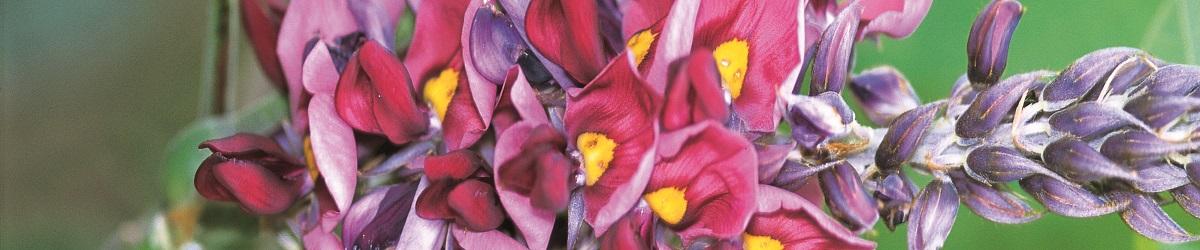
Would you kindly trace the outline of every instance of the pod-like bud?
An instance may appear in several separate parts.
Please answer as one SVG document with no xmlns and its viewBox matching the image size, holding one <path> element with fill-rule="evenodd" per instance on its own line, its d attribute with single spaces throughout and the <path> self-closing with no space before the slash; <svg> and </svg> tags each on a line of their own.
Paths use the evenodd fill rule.
<svg viewBox="0 0 1200 250">
<path fill-rule="evenodd" d="M 1121 213 L 1122 219 L 1136 232 L 1151 239 L 1161 242 L 1168 243 L 1180 243 L 1200 240 L 1200 237 L 1192 235 L 1185 230 L 1166 214 L 1158 205 L 1153 198 L 1147 195 L 1122 192 L 1117 195 L 1120 199 L 1129 200 L 1129 208 Z"/>
<path fill-rule="evenodd" d="M 902 114 L 893 121 L 888 131 L 884 136 L 878 149 L 875 155 L 875 161 L 878 167 L 885 170 L 899 168 L 901 164 L 911 158 L 931 125 L 939 110 L 939 105 L 935 103 L 933 104 L 928 104 L 906 112 Z"/>
<path fill-rule="evenodd" d="M 908 245 L 910 250 L 917 249 L 940 249 L 951 230 L 957 215 L 959 198 L 955 188 L 949 180 L 939 179 L 934 179 L 919 194 L 915 202 L 909 218 L 908 227 Z"/>
<path fill-rule="evenodd" d="M 999 80 L 1005 69 L 1010 40 L 1024 11 L 1022 4 L 1015 0 L 995 0 L 983 9 L 974 22 L 968 38 L 967 48 L 968 62 L 968 74 L 973 86 L 978 89 L 984 89 L 994 84 Z"/>
<path fill-rule="evenodd" d="M 1037 71 L 1014 76 L 1002 81 L 994 87 L 981 91 L 962 115 L 957 119 L 955 131 L 958 136 L 966 138 L 976 138 L 985 137 L 1003 122 L 1004 118 L 1009 116 L 1017 103 L 1023 98 L 1026 91 L 1045 84 L 1042 79 L 1048 76 L 1052 76 L 1054 72 L 1044 71 Z"/>
<path fill-rule="evenodd" d="M 1105 179 L 1118 179 L 1132 181 L 1137 180 L 1137 174 L 1134 170 L 1125 168 L 1109 160 L 1088 145 L 1087 143 L 1074 138 L 1067 137 L 1048 144 L 1042 156 L 1045 163 L 1055 172 L 1075 182 L 1084 182 Z"/>
<path fill-rule="evenodd" d="M 1082 218 L 1099 216 L 1123 210 L 1128 206 L 1128 201 L 1110 201 L 1104 197 L 1098 196 L 1081 187 L 1077 186 L 1043 175 L 1034 175 L 1020 181 L 1021 187 L 1042 204 L 1048 211 L 1065 216 Z"/>
<path fill-rule="evenodd" d="M 853 77 L 850 83 L 850 90 L 870 119 L 877 124 L 888 124 L 897 116 L 920 105 L 920 99 L 908 80 L 898 71 L 894 67 L 884 66 L 867 70 Z"/>
<path fill-rule="evenodd" d="M 1192 184 L 1187 185 L 1171 190 L 1172 195 L 1177 203 L 1186 211 L 1192 215 L 1193 217 L 1200 218 L 1200 187 L 1199 186 Z"/>
<path fill-rule="evenodd" d="M 1060 131 L 1087 140 L 1093 139 L 1121 128 L 1138 125 L 1141 123 L 1128 113 L 1116 108 L 1107 106 L 1096 102 L 1087 102 L 1078 104 L 1051 115 L 1049 119 L 1049 123 L 1054 130 Z"/>
<path fill-rule="evenodd" d="M 1132 165 L 1149 161 L 1157 161 L 1162 159 L 1171 153 L 1187 151 L 1193 148 L 1194 144 L 1186 143 L 1169 142 L 1159 138 L 1158 136 L 1150 132 L 1138 130 L 1131 130 L 1116 134 L 1106 138 L 1100 148 L 1100 152 L 1109 159 L 1122 164 Z"/>
<path fill-rule="evenodd" d="M 844 224 L 852 231 L 860 232 L 874 225 L 878 219 L 875 202 L 863 187 L 859 175 L 851 165 L 843 160 L 836 163 L 830 168 L 819 173 L 822 190 L 826 198 L 826 202 L 832 215 Z"/>
<path fill-rule="evenodd" d="M 494 1 L 485 3 L 475 10 L 473 21 L 470 25 L 469 50 L 475 71 L 489 82 L 496 84 L 503 84 L 508 71 L 527 50 L 527 46 L 515 26 L 500 6 L 499 2 Z"/>
<path fill-rule="evenodd" d="M 876 190 L 872 194 L 879 204 L 879 213 L 882 218 L 885 225 L 889 230 L 894 231 L 896 226 L 906 222 L 913 203 L 914 199 L 917 194 L 917 188 L 910 178 L 909 179 L 903 171 L 896 171 L 873 177 Z"/>
<path fill-rule="evenodd" d="M 1148 126 L 1156 129 L 1161 128 L 1170 124 L 1184 114 L 1200 109 L 1200 98 L 1185 96 L 1169 96 L 1143 95 L 1129 101 L 1123 108 L 1128 113 L 1144 122 Z"/>
<path fill-rule="evenodd" d="M 1187 173 L 1181 168 L 1165 163 L 1143 167 L 1137 170 L 1137 179 L 1131 182 L 1136 190 L 1151 193 L 1164 192 L 1184 185 L 1189 184 Z"/>
<path fill-rule="evenodd" d="M 822 34 L 813 59 L 812 75 L 808 94 L 814 96 L 826 92 L 841 92 L 849 73 L 854 44 L 859 24 L 859 18 L 864 8 L 858 4 L 851 4 L 841 11 L 833 22 L 826 29 Z"/>
<path fill-rule="evenodd" d="M 784 118 L 792 124 L 792 134 L 793 138 L 799 146 L 806 148 L 812 148 L 824 141 L 827 137 L 838 134 L 844 133 L 846 129 L 843 119 L 842 111 L 822 99 L 816 97 L 799 96 L 790 102 Z"/>
<path fill-rule="evenodd" d="M 1042 99 L 1048 102 L 1047 109 L 1051 111 L 1059 110 L 1080 99 L 1106 80 L 1111 72 L 1121 63 L 1134 56 L 1145 54 L 1141 50 L 1125 47 L 1113 47 L 1099 50 L 1089 53 L 1078 59 L 1066 69 L 1042 91 Z"/>
<path fill-rule="evenodd" d="M 1147 80 L 1146 87 L 1146 93 L 1154 95 L 1195 95 L 1197 87 L 1200 87 L 1200 66 L 1190 65 L 1171 65 L 1160 68 Z"/>
<path fill-rule="evenodd" d="M 1011 191 L 1007 189 L 1005 185 L 994 185 L 982 183 L 968 177 L 962 171 L 953 171 L 949 174 L 961 200 L 971 211 L 988 220 L 999 223 L 1010 224 L 1020 224 L 1030 222 L 1041 217 L 1041 213 L 1036 211 L 1023 199 Z"/>
<path fill-rule="evenodd" d="M 1039 163 L 1024 156 L 1016 150 L 1011 148 L 998 146 L 984 146 L 972 150 L 967 156 L 965 168 L 967 174 L 976 180 L 987 183 L 1002 183 L 1016 181 L 1035 174 L 1058 177 L 1057 175 L 1044 167 Z"/>
</svg>

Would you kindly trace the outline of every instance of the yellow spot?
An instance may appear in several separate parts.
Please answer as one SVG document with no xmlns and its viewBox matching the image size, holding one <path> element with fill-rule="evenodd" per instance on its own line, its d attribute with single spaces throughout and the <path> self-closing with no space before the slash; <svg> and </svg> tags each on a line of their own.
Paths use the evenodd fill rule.
<svg viewBox="0 0 1200 250">
<path fill-rule="evenodd" d="M 618 144 L 604 134 L 591 132 L 587 132 L 579 135 L 577 138 L 577 145 L 585 163 L 586 185 L 590 186 L 597 182 L 607 169 L 614 156 L 614 151 Z"/>
<path fill-rule="evenodd" d="M 423 94 L 424 98 L 433 106 L 440 120 L 444 120 L 449 104 L 454 95 L 459 83 L 459 74 L 455 69 L 448 68 L 441 71 L 439 75 L 427 81 L 424 87 Z"/>
<path fill-rule="evenodd" d="M 643 62 L 657 36 L 657 34 L 648 29 L 643 31 L 636 33 L 628 40 L 627 45 L 628 49 L 632 52 L 635 57 L 636 64 L 639 65 Z"/>
<path fill-rule="evenodd" d="M 724 87 L 730 92 L 731 96 L 735 99 L 740 96 L 748 66 L 748 57 L 749 45 L 745 40 L 735 39 L 720 44 L 713 52 L 713 57 L 717 64 L 717 68 L 721 76 Z"/>
<path fill-rule="evenodd" d="M 687 209 L 687 202 L 684 191 L 678 188 L 673 187 L 659 188 L 653 192 L 644 195 L 644 198 L 653 212 L 669 224 L 676 224 L 682 219 Z"/>
<path fill-rule="evenodd" d="M 757 236 L 749 234 L 743 234 L 742 238 L 744 247 L 745 250 L 780 250 L 784 249 L 784 248 L 781 242 L 768 236 Z"/>
<path fill-rule="evenodd" d="M 309 172 L 310 176 L 313 181 L 316 181 L 319 176 L 319 171 L 316 164 L 311 142 L 311 137 L 307 135 L 304 139 L 303 143 L 304 156 L 306 161 L 307 169 Z"/>
</svg>

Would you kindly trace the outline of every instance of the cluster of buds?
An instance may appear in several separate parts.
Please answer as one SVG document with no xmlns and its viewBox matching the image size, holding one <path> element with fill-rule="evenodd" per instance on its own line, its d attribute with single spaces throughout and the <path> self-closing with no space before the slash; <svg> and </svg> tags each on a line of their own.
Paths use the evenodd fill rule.
<svg viewBox="0 0 1200 250">
<path fill-rule="evenodd" d="M 913 33 L 927 12 L 932 0 L 833 1 L 824 0 L 656 1 L 461 0 L 447 1 L 311 0 L 275 1 L 241 0 L 241 14 L 264 73 L 288 96 L 290 116 L 273 135 L 239 134 L 201 144 L 213 152 L 196 173 L 196 189 L 205 199 L 238 203 L 247 213 L 282 218 L 306 248 L 487 249 L 693 249 L 873 249 L 876 243 L 858 237 L 881 221 L 889 230 L 906 223 L 910 249 L 940 249 L 951 229 L 960 203 L 985 219 L 1004 224 L 1027 223 L 1042 215 L 1007 185 L 1015 181 L 1050 213 L 1083 218 L 1118 212 L 1136 232 L 1163 243 L 1200 240 L 1181 228 L 1158 206 L 1170 203 L 1157 194 L 1169 192 L 1176 203 L 1200 217 L 1200 170 L 1191 163 L 1198 146 L 1200 67 L 1168 64 L 1132 47 L 1103 49 L 1084 56 L 1062 72 L 1038 71 L 1002 78 L 1009 42 L 1024 9 L 1016 0 L 994 0 L 983 9 L 968 35 L 968 68 L 948 98 L 922 105 L 911 85 L 898 70 L 885 66 L 852 75 L 854 45 L 863 39 L 903 38 Z M 848 85 L 854 99 L 879 129 L 860 124 L 841 92 Z M 415 14 L 411 44 L 396 42 L 397 22 Z M 920 188 L 908 175 L 929 174 L 934 180 Z"/>
</svg>

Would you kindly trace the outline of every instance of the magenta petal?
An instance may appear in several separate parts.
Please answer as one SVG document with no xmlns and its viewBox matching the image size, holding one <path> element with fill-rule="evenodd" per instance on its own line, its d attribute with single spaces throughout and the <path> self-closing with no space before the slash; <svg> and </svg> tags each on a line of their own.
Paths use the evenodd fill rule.
<svg viewBox="0 0 1200 250">
<path fill-rule="evenodd" d="M 237 199 L 242 208 L 251 213 L 261 215 L 278 213 L 287 209 L 296 198 L 298 194 L 286 183 L 272 172 L 256 164 L 234 160 L 220 163 L 212 167 L 213 176 Z"/>
<path fill-rule="evenodd" d="M 414 6 L 417 11 L 411 46 L 403 61 L 411 75 L 412 82 L 418 90 L 422 89 L 425 80 L 437 75 L 444 68 L 449 67 L 451 59 L 461 54 L 460 34 L 463 27 L 464 14 L 468 5 L 471 1 L 465 0 L 439 0 L 437 1 L 424 1 L 418 6 Z"/>
<path fill-rule="evenodd" d="M 474 99 L 470 84 L 464 78 L 460 78 L 454 95 L 448 105 L 442 126 L 443 131 L 443 140 L 448 150 L 456 150 L 470 147 L 481 138 L 486 131 L 488 126 L 487 121 L 481 117 Z M 491 87 L 492 91 L 486 94 L 493 97 L 488 100 L 494 102 L 495 98 L 494 86 Z"/>
<path fill-rule="evenodd" d="M 474 232 L 464 228 L 455 226 L 451 230 L 460 248 L 465 249 L 511 249 L 515 250 L 526 249 L 531 249 L 500 231 L 493 230 L 482 232 Z"/>
<path fill-rule="evenodd" d="M 651 51 L 655 54 L 647 56 L 650 60 L 648 69 L 643 73 L 643 77 L 658 94 L 663 92 L 668 82 L 668 73 L 673 62 L 688 55 L 692 50 L 692 42 L 700 1 L 674 1 L 667 16 L 662 20 L 663 24 L 662 32 L 658 36 L 655 48 Z"/>
<path fill-rule="evenodd" d="M 523 121 L 512 126 L 498 137 L 495 155 L 496 166 L 493 170 L 493 176 L 497 177 L 496 187 L 500 200 L 508 214 L 521 232 L 531 248 L 536 249 L 546 249 L 554 224 L 556 211 L 540 208 L 532 204 L 530 197 L 512 191 L 501 178 L 506 178 L 500 173 L 510 166 L 506 164 L 522 154 L 521 146 L 525 145 L 525 140 L 533 129 L 539 126 L 543 126 L 547 124 L 528 121 Z M 562 185 L 566 185 L 565 178 Z M 563 193 L 564 199 L 567 194 Z"/>
<path fill-rule="evenodd" d="M 625 2 L 621 7 L 621 11 L 624 15 L 622 17 L 622 39 L 627 40 L 635 33 L 641 30 L 646 29 L 667 16 L 675 0 L 633 0 Z"/>
<path fill-rule="evenodd" d="M 865 24 L 861 29 L 860 34 L 864 37 L 871 38 L 875 38 L 882 34 L 894 38 L 904 38 L 912 34 L 922 22 L 929 10 L 933 0 L 864 0 L 859 2 L 865 7 L 863 14 L 860 18 Z"/>
<path fill-rule="evenodd" d="M 416 214 L 416 204 L 413 204 L 413 208 L 407 214 L 407 218 L 400 236 L 395 245 L 396 249 L 436 249 L 440 247 L 446 235 L 446 221 L 438 219 L 428 219 L 422 218 Z M 422 178 L 415 192 L 419 194 L 423 193 L 430 184 L 427 179 Z"/>
<path fill-rule="evenodd" d="M 761 185 L 758 190 L 757 212 L 748 227 L 746 233 L 758 236 L 769 236 L 784 243 L 786 249 L 875 249 L 875 243 L 858 237 L 845 228 L 835 220 L 825 214 L 820 207 L 788 191 L 766 185 Z"/>
<path fill-rule="evenodd" d="M 458 181 L 464 180 L 474 174 L 485 162 L 478 155 L 471 151 L 465 150 L 457 150 L 442 155 L 426 157 L 424 161 L 424 170 L 427 178 L 433 181 L 453 180 Z"/>
<path fill-rule="evenodd" d="M 677 129 L 706 120 L 725 122 L 729 115 L 729 109 L 724 100 L 724 91 L 722 90 L 714 59 L 710 50 L 706 49 L 697 49 L 686 59 L 686 63 L 674 72 L 671 83 L 667 87 L 666 96 L 661 121 L 663 129 L 668 131 Z"/>
<path fill-rule="evenodd" d="M 423 109 L 417 106 L 404 66 L 390 52 L 374 41 L 368 41 L 349 61 L 339 80 L 335 97 L 338 113 L 351 127 L 367 133 L 386 135 L 392 144 L 404 144 L 424 134 L 428 127 L 428 120 Z"/>
<path fill-rule="evenodd" d="M 224 187 L 220 183 L 213 174 L 212 170 L 213 166 L 222 162 L 219 156 L 209 156 L 209 157 L 201 163 L 194 178 L 194 185 L 198 192 L 203 197 L 210 200 L 219 201 L 236 201 L 236 198 Z"/>
<path fill-rule="evenodd" d="M 754 202 L 758 181 L 756 156 L 750 143 L 739 134 L 725 129 L 720 123 L 708 121 L 663 135 L 658 149 L 659 159 L 646 189 L 647 193 L 670 187 L 683 189 L 687 203 L 685 212 L 679 221 L 671 226 L 687 244 L 700 237 L 730 238 L 740 235 L 754 210 Z"/>
<path fill-rule="evenodd" d="M 302 65 L 306 55 L 309 42 L 316 38 L 327 44 L 337 44 L 339 39 L 358 30 L 358 27 L 344 0 L 296 0 L 291 2 L 286 13 L 281 21 L 278 40 L 278 45 L 276 49 L 283 72 L 288 84 L 289 103 L 294 116 L 298 116 L 305 92 L 302 85 Z"/>
<path fill-rule="evenodd" d="M 589 82 L 597 76 L 613 56 L 616 48 L 609 47 L 604 41 L 599 14 L 601 6 L 595 1 L 572 1 L 534 0 L 530 2 L 525 18 L 525 29 L 528 39 L 533 47 L 540 51 L 544 57 L 562 67 L 575 82 L 584 83 Z"/>
<path fill-rule="evenodd" d="M 497 200 L 494 188 L 490 185 L 478 180 L 471 179 L 458 184 L 449 194 L 446 198 L 451 209 L 458 215 L 455 219 L 456 224 L 464 227 L 469 230 L 478 232 L 492 230 L 498 227 L 504 220 L 505 216 Z"/>
<path fill-rule="evenodd" d="M 334 234 L 330 232 L 319 230 L 313 230 L 305 233 L 302 237 L 302 241 L 304 245 L 305 249 L 339 249 L 342 245 L 341 240 Z"/>
<path fill-rule="evenodd" d="M 346 211 L 353 199 L 357 176 L 357 147 L 352 129 L 340 119 L 335 110 L 332 96 L 326 94 L 314 96 L 310 104 L 309 115 L 311 129 L 310 133 L 313 151 L 317 167 L 326 183 L 339 211 Z"/>
<path fill-rule="evenodd" d="M 622 250 L 626 249 L 647 250 L 652 249 L 653 233 L 654 224 L 652 212 L 646 208 L 634 208 L 629 213 L 613 224 L 613 227 L 598 238 L 600 250 Z"/>
<path fill-rule="evenodd" d="M 415 214 L 426 219 L 437 220 L 454 219 L 454 213 L 450 208 L 446 198 L 453 187 L 449 181 L 434 181 L 426 188 L 421 192 L 415 201 L 414 208 Z"/>
</svg>

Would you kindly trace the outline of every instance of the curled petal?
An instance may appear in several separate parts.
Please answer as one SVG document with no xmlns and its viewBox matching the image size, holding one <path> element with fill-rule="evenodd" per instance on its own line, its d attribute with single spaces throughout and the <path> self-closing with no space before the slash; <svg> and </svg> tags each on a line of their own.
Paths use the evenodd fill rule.
<svg viewBox="0 0 1200 250">
<path fill-rule="evenodd" d="M 1090 147 L 1087 143 L 1074 138 L 1067 137 L 1053 142 L 1046 146 L 1043 155 L 1043 160 L 1051 170 L 1073 181 L 1084 182 L 1112 178 L 1133 181 L 1138 180 L 1138 174 L 1133 170 L 1117 164 L 1104 157 L 1101 153 Z"/>
<path fill-rule="evenodd" d="M 1048 76 L 1052 76 L 1054 72 L 1044 71 L 1038 71 L 1010 77 L 990 88 L 982 90 L 974 99 L 961 116 L 957 119 L 955 131 L 958 136 L 966 138 L 975 138 L 986 137 L 1008 117 L 1021 99 L 1025 98 L 1026 91 L 1040 87 L 1046 83 L 1042 79 Z"/>
<path fill-rule="evenodd" d="M 1121 213 L 1122 218 L 1133 230 L 1146 237 L 1160 242 L 1169 243 L 1180 243 L 1200 240 L 1200 236 L 1192 235 L 1186 231 L 1167 215 L 1152 198 L 1146 195 L 1129 193 L 1122 196 L 1129 200 L 1130 203 L 1129 208 Z"/>
<path fill-rule="evenodd" d="M 843 9 L 823 33 L 817 45 L 817 49 L 813 58 L 813 73 L 808 95 L 815 95 L 827 92 L 840 92 L 846 82 L 848 73 L 850 69 L 851 58 L 859 23 L 859 17 L 864 9 L 861 5 L 852 3 L 849 7 Z"/>
<path fill-rule="evenodd" d="M 831 168 L 819 173 L 822 190 L 826 198 L 826 202 L 833 216 L 843 222 L 851 231 L 860 232 L 869 228 L 878 220 L 877 206 L 875 202 L 863 187 L 859 175 L 849 163 L 842 161 L 837 163 Z"/>
<path fill-rule="evenodd" d="M 404 183 L 391 186 L 382 187 L 361 198 L 348 211 L 343 227 L 342 237 L 346 248 L 371 249 L 386 248 L 394 245 L 402 232 L 403 227 L 415 196 L 416 183 Z"/>
<path fill-rule="evenodd" d="M 467 150 L 457 150 L 441 155 L 427 157 L 424 161 L 424 169 L 426 177 L 432 181 L 455 180 L 464 180 L 471 176 L 486 163 L 476 154 Z"/>
<path fill-rule="evenodd" d="M 1049 123 L 1052 128 L 1086 140 L 1093 139 L 1121 128 L 1140 125 L 1136 119 L 1128 113 L 1116 108 L 1107 106 L 1101 103 L 1095 102 L 1085 102 L 1060 111 L 1050 116 Z"/>
<path fill-rule="evenodd" d="M 1128 201 L 1110 201 L 1104 197 L 1098 196 L 1081 187 L 1042 175 L 1034 175 L 1020 181 L 1021 187 L 1041 203 L 1048 211 L 1058 214 L 1071 217 L 1095 217 L 1123 210 L 1128 205 Z"/>
<path fill-rule="evenodd" d="M 287 163 L 298 164 L 294 158 L 286 153 L 282 147 L 277 142 L 270 138 L 263 136 L 247 133 L 238 133 L 228 137 L 206 141 L 200 144 L 198 148 L 211 150 L 215 154 L 219 154 L 226 158 L 234 158 L 262 163 Z"/>
<path fill-rule="evenodd" d="M 729 115 L 729 107 L 724 101 L 723 92 L 711 50 L 698 49 L 687 58 L 684 64 L 679 66 L 675 71 L 671 82 L 667 87 L 661 122 L 664 129 L 669 131 L 677 129 L 706 120 L 711 120 L 719 122 L 725 122 Z"/>
<path fill-rule="evenodd" d="M 964 168 L 969 176 L 982 182 L 989 183 L 1003 183 L 1015 181 L 1022 179 L 1031 175 L 1038 174 L 1049 176 L 1058 176 L 1044 167 L 1039 163 L 1024 156 L 1016 150 L 1008 147 L 998 146 L 984 146 L 975 149 L 968 153 Z"/>
<path fill-rule="evenodd" d="M 907 37 L 915 31 L 927 14 L 929 9 L 932 4 L 932 0 L 883 0 L 879 1 L 862 1 L 864 9 L 861 19 L 866 21 L 864 26 L 860 27 L 862 36 L 866 38 L 877 38 L 880 34 L 899 39 Z"/>
<path fill-rule="evenodd" d="M 888 131 L 884 136 L 875 157 L 875 163 L 882 169 L 898 169 L 901 164 L 909 160 L 913 155 L 928 129 L 931 125 L 938 112 L 940 105 L 934 104 L 928 104 L 906 112 L 897 117 L 891 124 Z"/>
<path fill-rule="evenodd" d="M 1200 66 L 1190 65 L 1171 65 L 1160 68 L 1147 79 L 1145 92 L 1154 95 L 1167 95 L 1184 96 L 1182 95 L 1194 96 L 1198 87 L 1200 87 L 1200 81 L 1196 81 L 1200 78 Z"/>
<path fill-rule="evenodd" d="M 904 112 L 915 108 L 920 105 L 920 100 L 910 83 L 899 71 L 889 66 L 884 66 L 867 70 L 853 77 L 850 83 L 850 90 L 870 119 L 877 124 L 888 124 L 897 116 Z"/>
<path fill-rule="evenodd" d="M 1109 74 L 1121 63 L 1131 57 L 1145 53 L 1137 49 L 1124 47 L 1115 47 L 1098 50 L 1090 53 L 1078 59 L 1060 74 L 1054 81 L 1047 85 L 1041 94 L 1042 99 L 1048 102 L 1047 110 L 1055 111 L 1061 109 L 1083 97 L 1108 78 Z"/>
<path fill-rule="evenodd" d="M 990 221 L 1007 224 L 1017 224 L 1028 223 L 1041 217 L 1041 213 L 1036 211 L 1023 199 L 1013 192 L 1008 190 L 1003 184 L 999 185 L 981 183 L 968 177 L 962 172 L 954 171 L 950 175 L 962 202 L 973 212 Z"/>
<path fill-rule="evenodd" d="M 262 215 L 279 213 L 290 207 L 299 194 L 290 184 L 272 172 L 256 164 L 236 160 L 219 163 L 211 167 L 211 174 L 238 203 L 245 210 L 250 213 Z"/>
<path fill-rule="evenodd" d="M 1020 2 L 1015 0 L 994 0 L 985 7 L 974 21 L 967 43 L 968 65 L 968 76 L 977 89 L 985 89 L 998 81 L 1003 73 L 1007 62 L 1007 55 L 1012 34 L 1016 29 L 1024 10 Z"/>
<path fill-rule="evenodd" d="M 459 78 L 453 95 L 447 106 L 442 124 L 444 142 L 448 150 L 455 150 L 467 148 L 475 144 L 483 135 L 486 132 L 488 124 L 479 111 L 476 101 L 473 96 L 476 94 L 472 89 L 473 86 L 464 78 Z M 495 89 L 491 87 L 491 91 L 483 93 L 494 97 L 488 101 L 494 101 Z"/>
<path fill-rule="evenodd" d="M 500 200 L 508 214 L 519 229 L 532 249 L 544 249 L 549 242 L 554 224 L 556 212 L 565 209 L 568 197 L 567 180 L 571 164 L 562 154 L 567 144 L 561 135 L 547 124 L 532 122 L 520 122 L 504 132 L 498 139 L 495 154 L 496 166 L 493 170 L 496 180 L 496 187 Z"/>
<path fill-rule="evenodd" d="M 1200 110 L 1200 98 L 1185 96 L 1169 96 L 1143 95 L 1129 101 L 1124 107 L 1124 111 L 1146 123 L 1149 127 L 1157 129 L 1162 128 L 1170 124 L 1185 114 Z"/>
<path fill-rule="evenodd" d="M 934 179 L 924 188 L 916 198 L 908 224 L 908 243 L 909 249 L 940 249 L 951 230 L 957 215 L 959 198 L 954 185 L 947 180 Z"/>
<path fill-rule="evenodd" d="M 755 243 L 769 243 L 773 241 L 780 244 L 784 249 L 875 249 L 875 243 L 858 237 L 822 211 L 820 207 L 791 192 L 767 185 L 760 185 L 757 201 L 757 211 L 751 219 L 742 238 L 745 247 L 749 248 Z"/>
</svg>

